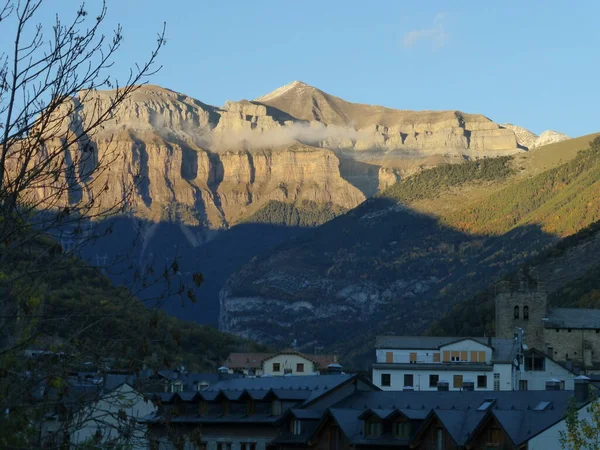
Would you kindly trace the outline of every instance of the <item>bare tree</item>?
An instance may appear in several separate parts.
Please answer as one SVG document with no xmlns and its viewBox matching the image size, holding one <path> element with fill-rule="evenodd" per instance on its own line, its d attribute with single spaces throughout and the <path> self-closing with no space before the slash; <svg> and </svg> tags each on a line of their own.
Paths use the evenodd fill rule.
<svg viewBox="0 0 600 450">
<path fill-rule="evenodd" d="M 77 306 L 85 295 L 84 289 L 74 295 L 74 302 L 68 310 L 58 310 L 49 304 L 52 289 L 62 276 L 83 277 L 98 276 L 77 258 L 77 248 L 98 237 L 97 229 L 110 233 L 111 227 L 95 228 L 88 225 L 125 212 L 129 205 L 129 195 L 136 187 L 136 182 L 121 187 L 111 196 L 110 165 L 123 156 L 111 146 L 112 137 L 104 127 L 133 92 L 158 70 L 156 59 L 165 42 L 164 26 L 144 63 L 133 66 L 127 79 L 120 83 L 112 74 L 114 58 L 124 40 L 120 26 L 107 35 L 104 30 L 107 8 L 103 1 L 93 13 L 81 5 L 66 23 L 58 15 L 50 28 L 37 22 L 44 0 L 5 0 L 0 6 L 0 27 L 9 30 L 15 41 L 0 43 L 0 409 L 0 448 L 33 448 L 47 444 L 61 447 L 65 439 L 44 443 L 44 418 L 60 410 L 66 418 L 54 432 L 55 436 L 68 436 L 82 414 L 63 410 L 76 391 L 69 385 L 69 374 L 77 364 L 93 361 L 98 367 L 108 355 L 115 355 L 111 364 L 138 368 L 151 351 L 152 332 L 128 327 L 122 319 L 133 312 L 148 318 L 148 330 L 157 330 L 157 316 L 143 308 L 133 291 L 118 290 L 118 297 L 93 310 Z M 167 280 L 179 271 L 174 260 L 160 272 L 132 273 L 143 288 L 157 280 Z M 77 244 L 66 248 L 59 243 L 65 235 Z M 98 139 L 103 139 L 102 152 L 97 145 Z M 187 293 L 181 285 L 178 291 Z"/>
</svg>

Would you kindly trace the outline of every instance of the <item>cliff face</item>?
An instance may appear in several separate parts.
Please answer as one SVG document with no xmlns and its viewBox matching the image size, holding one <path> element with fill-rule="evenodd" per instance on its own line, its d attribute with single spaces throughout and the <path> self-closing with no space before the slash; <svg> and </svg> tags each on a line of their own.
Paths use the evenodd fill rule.
<svg viewBox="0 0 600 450">
<path fill-rule="evenodd" d="M 220 229 L 235 224 L 271 200 L 293 203 L 304 200 L 334 204 L 350 210 L 379 190 L 431 164 L 431 157 L 452 161 L 518 152 L 516 136 L 512 130 L 502 128 L 482 115 L 461 113 L 457 111 L 423 112 L 393 110 L 388 108 L 350 103 L 302 83 L 295 82 L 254 101 L 227 102 L 221 109 L 172 91 L 154 86 L 143 86 L 130 96 L 91 139 L 101 161 L 110 161 L 110 170 L 97 176 L 93 183 L 97 186 L 108 185 L 110 190 L 102 192 L 100 200 L 105 203 L 124 197 L 125 187 L 134 185 L 134 176 L 139 182 L 128 203 L 138 217 L 154 221 L 168 218 L 185 224 Z M 106 110 L 110 104 L 112 92 L 83 93 L 72 102 L 83 104 L 83 110 L 66 125 L 72 128 L 94 120 L 96 110 Z M 77 179 L 84 187 L 90 180 Z"/>
<path fill-rule="evenodd" d="M 500 126 L 484 116 L 453 111 L 405 111 L 347 102 L 300 82 L 295 82 L 253 101 L 226 102 L 222 107 L 211 106 L 184 95 L 155 86 L 142 86 L 126 100 L 90 139 L 95 158 L 107 164 L 106 169 L 90 178 L 75 176 L 73 182 L 84 188 L 81 197 L 95 191 L 98 204 L 107 205 L 126 198 L 130 215 L 143 221 L 143 226 L 130 225 L 132 236 L 141 229 L 142 245 L 136 256 L 143 267 L 147 258 L 172 257 L 175 251 L 196 270 L 213 272 L 213 279 L 224 280 L 230 272 L 262 251 L 298 234 L 298 230 L 247 227 L 229 234 L 230 229 L 274 201 L 302 205 L 306 200 L 318 211 L 324 204 L 329 212 L 351 210 L 374 194 L 423 169 L 441 164 L 522 152 L 513 131 Z M 83 110 L 63 124 L 72 130 L 95 119 L 95 111 L 108 109 L 114 92 L 81 93 L 73 102 L 83 104 Z M 198 247 L 206 244 L 217 234 L 232 236 L 236 243 L 226 261 L 214 259 L 218 249 L 201 261 L 197 259 Z M 204 303 L 218 305 L 217 293 L 222 286 L 214 284 Z M 180 316 L 204 321 L 203 312 L 184 313 Z M 260 228 L 266 236 L 250 234 Z M 82 198 L 70 197 L 64 201 L 76 202 Z M 357 302 L 367 304 L 360 295 Z"/>
</svg>

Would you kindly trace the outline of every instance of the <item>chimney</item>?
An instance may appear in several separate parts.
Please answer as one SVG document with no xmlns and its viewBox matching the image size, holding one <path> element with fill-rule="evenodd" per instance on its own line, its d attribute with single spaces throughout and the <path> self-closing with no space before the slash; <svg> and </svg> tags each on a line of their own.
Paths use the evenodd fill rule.
<svg viewBox="0 0 600 450">
<path fill-rule="evenodd" d="M 327 367 L 327 373 L 331 375 L 343 374 L 342 373 L 342 367 L 340 364 L 334 363 L 333 364 L 329 364 Z"/>
<path fill-rule="evenodd" d="M 403 391 L 410 392 L 414 392 L 414 387 L 412 386 L 404 386 L 402 390 Z"/>
<path fill-rule="evenodd" d="M 229 373 L 229 369 L 227 367 L 223 366 L 222 366 L 218 368 L 218 379 L 221 380 L 225 379 Z"/>
<path fill-rule="evenodd" d="M 575 400 L 578 402 L 587 402 L 590 398 L 589 390 L 590 378 L 582 375 L 575 378 Z"/>
<path fill-rule="evenodd" d="M 547 392 L 548 391 L 559 391 L 560 389 L 560 381 L 555 379 L 550 379 L 552 380 L 547 380 L 545 384 Z"/>
<path fill-rule="evenodd" d="M 444 380 L 439 380 L 437 384 L 437 390 L 440 391 L 449 391 L 449 382 Z"/>
<path fill-rule="evenodd" d="M 474 391 L 475 389 L 475 384 L 473 381 L 469 380 L 470 381 L 463 381 L 463 391 Z"/>
</svg>

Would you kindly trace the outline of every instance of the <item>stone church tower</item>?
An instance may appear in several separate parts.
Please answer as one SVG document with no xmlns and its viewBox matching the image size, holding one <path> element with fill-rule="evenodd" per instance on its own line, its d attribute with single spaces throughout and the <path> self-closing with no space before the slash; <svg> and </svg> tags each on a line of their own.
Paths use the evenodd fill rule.
<svg viewBox="0 0 600 450">
<path fill-rule="evenodd" d="M 503 338 L 513 338 L 520 327 L 524 330 L 524 343 L 530 348 L 535 348 L 541 351 L 545 351 L 545 336 L 544 321 L 547 311 L 547 294 L 538 282 L 525 274 L 521 274 L 518 279 L 509 281 L 502 281 L 496 284 L 495 309 L 495 321 L 496 337 Z"/>
</svg>

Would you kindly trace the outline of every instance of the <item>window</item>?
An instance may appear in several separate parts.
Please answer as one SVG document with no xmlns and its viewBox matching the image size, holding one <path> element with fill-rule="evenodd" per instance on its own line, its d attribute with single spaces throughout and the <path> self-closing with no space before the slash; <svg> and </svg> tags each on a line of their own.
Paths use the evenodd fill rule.
<svg viewBox="0 0 600 450">
<path fill-rule="evenodd" d="M 460 354 L 460 361 L 465 362 L 469 361 L 468 360 L 468 352 L 466 351 L 461 351 Z"/>
<path fill-rule="evenodd" d="M 479 351 L 479 357 L 478 355 L 479 362 L 486 362 L 486 355 L 485 351 Z"/>
<path fill-rule="evenodd" d="M 500 374 L 498 373 L 494 373 L 494 391 L 499 391 L 500 389 Z"/>
<path fill-rule="evenodd" d="M 514 319 L 519 319 L 519 306 L 515 305 L 514 308 Z"/>
<path fill-rule="evenodd" d="M 301 422 L 298 420 L 293 420 L 292 423 L 292 433 L 295 435 L 300 435 L 301 433 Z"/>
<path fill-rule="evenodd" d="M 545 371 L 545 358 L 535 354 L 531 354 L 526 356 L 524 361 L 525 371 Z"/>
<path fill-rule="evenodd" d="M 281 371 L 281 367 L 280 363 L 273 363 L 273 372 L 279 372 Z"/>
<path fill-rule="evenodd" d="M 462 388 L 463 386 L 463 375 L 454 375 L 453 380 L 453 387 L 456 388 Z"/>
<path fill-rule="evenodd" d="M 248 399 L 246 405 L 246 409 L 247 415 L 251 415 L 255 414 L 255 403 L 252 399 Z"/>
<path fill-rule="evenodd" d="M 433 356 L 433 362 L 440 362 L 440 353 L 434 353 Z"/>
<path fill-rule="evenodd" d="M 528 381 L 526 380 L 520 380 L 519 383 L 519 390 L 522 391 L 527 391 L 528 389 Z"/>
<path fill-rule="evenodd" d="M 527 305 L 526 304 L 523 308 L 523 318 L 524 320 L 528 320 L 529 318 L 529 309 Z"/>
<path fill-rule="evenodd" d="M 227 415 L 230 413 L 229 402 L 228 400 L 223 400 L 222 405 L 222 411 L 223 415 Z"/>
<path fill-rule="evenodd" d="M 432 387 L 437 387 L 437 386 L 439 379 L 439 375 L 429 375 L 429 386 Z"/>
<path fill-rule="evenodd" d="M 340 444 L 340 433 L 339 429 L 335 426 L 331 426 L 329 430 L 329 449 L 332 450 L 339 450 Z"/>
<path fill-rule="evenodd" d="M 391 386 L 391 374 L 381 374 L 381 386 Z"/>
<path fill-rule="evenodd" d="M 393 352 L 386 352 L 386 363 L 393 363 Z"/>
<path fill-rule="evenodd" d="M 171 384 L 171 392 L 182 392 L 183 390 L 183 386 L 181 382 L 176 382 Z"/>
<path fill-rule="evenodd" d="M 302 363 L 297 363 L 296 371 L 299 372 L 304 372 L 304 364 Z"/>
<path fill-rule="evenodd" d="M 406 438 L 410 437 L 411 429 L 410 422 L 406 421 L 407 422 L 396 422 L 394 425 L 394 435 L 397 437 L 402 438 Z"/>
<path fill-rule="evenodd" d="M 381 435 L 382 428 L 382 424 L 381 423 L 378 419 L 374 418 L 369 418 L 365 423 L 365 435 L 368 437 L 377 437 Z"/>
<path fill-rule="evenodd" d="M 404 385 L 402 386 L 409 386 L 414 387 L 414 378 L 413 374 L 405 374 L 404 377 Z"/>
<path fill-rule="evenodd" d="M 417 362 L 417 353 L 410 353 L 409 358 L 410 363 L 412 364 Z"/>
<path fill-rule="evenodd" d="M 441 428 L 437 428 L 436 433 L 436 450 L 444 450 L 444 430 Z"/>
<path fill-rule="evenodd" d="M 208 402 L 204 401 L 201 401 L 199 404 L 199 413 L 200 415 L 204 415 L 208 414 L 208 406 L 209 406 Z"/>
<path fill-rule="evenodd" d="M 565 382 L 566 381 L 562 380 L 560 382 L 560 390 L 564 391 L 565 389 Z"/>
<path fill-rule="evenodd" d="M 460 352 L 458 351 L 451 351 L 451 361 L 456 362 L 458 362 L 460 359 Z"/>
<path fill-rule="evenodd" d="M 232 446 L 232 444 L 228 442 L 218 442 L 217 445 L 217 450 L 231 450 Z"/>
<path fill-rule="evenodd" d="M 280 400 L 273 400 L 272 405 L 272 414 L 273 416 L 277 416 L 281 414 L 282 410 L 282 405 Z"/>
<path fill-rule="evenodd" d="M 572 330 L 569 328 L 567 331 L 570 333 Z"/>
<path fill-rule="evenodd" d="M 483 388 L 483 389 L 487 388 L 487 376 L 485 375 L 478 375 L 477 378 L 477 388 Z"/>
</svg>

